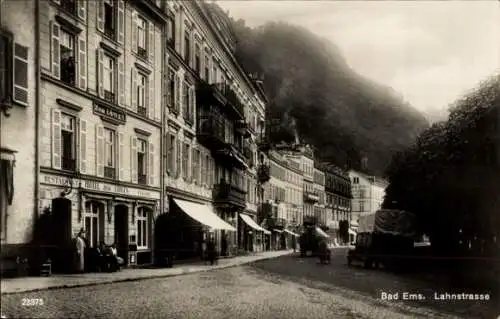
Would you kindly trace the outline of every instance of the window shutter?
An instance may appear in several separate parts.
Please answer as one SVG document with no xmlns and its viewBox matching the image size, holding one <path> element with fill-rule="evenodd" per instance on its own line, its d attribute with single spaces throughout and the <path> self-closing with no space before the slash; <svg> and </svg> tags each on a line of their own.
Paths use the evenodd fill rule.
<svg viewBox="0 0 500 319">
<path fill-rule="evenodd" d="M 120 44 L 124 44 L 124 39 L 125 19 L 125 5 L 123 0 L 118 0 L 117 3 L 117 42 Z"/>
<path fill-rule="evenodd" d="M 156 114 L 155 109 L 155 97 L 154 99 L 155 91 L 155 87 L 154 74 L 150 74 L 148 77 L 148 86 L 147 103 L 149 111 L 149 117 L 150 119 L 154 119 Z"/>
<path fill-rule="evenodd" d="M 149 182 L 150 186 L 154 186 L 156 185 L 155 178 L 155 151 L 154 144 L 150 142 L 149 145 L 149 165 L 148 163 Z"/>
<path fill-rule="evenodd" d="M 189 99 L 190 103 L 188 112 L 189 116 L 194 125 L 195 113 L 195 98 L 194 89 L 192 85 L 190 88 L 189 86 Z"/>
<path fill-rule="evenodd" d="M 166 104 L 161 102 L 163 102 L 163 92 L 165 92 L 165 83 L 162 78 L 162 48 L 161 46 L 162 42 L 162 38 L 160 33 L 155 39 L 156 40 L 155 49 L 156 50 L 155 55 L 156 62 L 155 63 L 155 78 L 161 89 L 160 90 L 156 90 L 155 101 L 156 106 L 155 111 L 155 117 L 154 117 L 156 121 L 161 122 L 162 118 L 162 105 Z M 165 75 L 168 77 L 168 68 Z"/>
<path fill-rule="evenodd" d="M 150 22 L 148 26 L 149 35 L 149 39 L 148 43 L 149 45 L 148 49 L 149 53 L 149 59 L 152 64 L 156 63 L 155 62 L 155 27 L 154 23 Z"/>
<path fill-rule="evenodd" d="M 119 172 L 119 180 L 124 180 L 125 164 L 125 159 L 124 140 L 124 133 L 120 132 L 121 133 L 118 133 L 118 152 L 119 168 L 118 166 Z"/>
<path fill-rule="evenodd" d="M 87 1 L 85 0 L 78 0 L 76 1 L 77 9 L 77 13 L 79 18 L 85 21 L 86 19 L 86 9 Z"/>
<path fill-rule="evenodd" d="M 196 149 L 193 145 L 192 149 L 191 160 L 191 180 L 196 184 L 198 184 L 197 175 L 197 170 L 196 153 Z"/>
<path fill-rule="evenodd" d="M 96 175 L 100 177 L 104 177 L 104 155 L 105 151 L 104 138 L 104 127 L 100 125 L 96 125 Z"/>
<path fill-rule="evenodd" d="M 102 0 L 98 0 L 97 3 L 97 30 L 101 32 L 104 32 L 104 1 Z"/>
<path fill-rule="evenodd" d="M 181 169 L 182 157 L 181 159 L 182 153 L 181 155 L 182 150 L 181 146 L 181 142 L 178 138 L 176 141 L 176 151 L 175 149 L 176 155 L 176 178 L 180 177 L 181 173 Z"/>
<path fill-rule="evenodd" d="M 171 159 L 172 153 L 171 147 L 170 134 L 167 133 L 164 138 L 165 138 L 164 144 L 165 150 L 164 155 L 165 153 L 165 169 L 168 175 L 172 174 L 171 169 L 169 163 Z"/>
<path fill-rule="evenodd" d="M 80 152 L 79 156 L 80 162 L 79 169 L 80 173 L 86 174 L 87 172 L 87 121 L 82 119 L 79 119 L 79 123 L 80 143 L 79 148 Z"/>
<path fill-rule="evenodd" d="M 61 113 L 58 109 L 53 109 L 52 112 L 52 167 L 55 169 L 61 169 L 61 145 L 62 141 L 61 132 Z"/>
<path fill-rule="evenodd" d="M 6 57 L 10 57 L 9 51 L 11 46 L 9 41 L 7 37 L 0 36 L 0 99 L 11 99 L 9 94 L 11 82 L 10 81 L 11 77 L 8 71 L 7 72 L 9 64 Z"/>
<path fill-rule="evenodd" d="M 131 72 L 131 107 L 133 111 L 137 110 L 137 72 L 135 68 L 136 67 L 132 67 Z"/>
<path fill-rule="evenodd" d="M 125 84 L 124 63 L 121 57 L 118 61 L 118 91 L 119 97 L 118 101 L 121 106 L 125 106 Z"/>
<path fill-rule="evenodd" d="M 53 21 L 50 22 L 51 45 L 51 60 L 52 72 L 53 76 L 59 79 L 60 77 L 60 26 L 57 22 Z"/>
<path fill-rule="evenodd" d="M 137 40 L 138 36 L 137 31 L 138 33 L 137 26 L 137 12 L 135 11 L 133 11 L 131 21 L 132 21 L 131 26 L 132 30 L 131 35 L 131 41 L 132 51 L 135 53 L 137 53 L 137 49 L 138 43 L 137 44 L 138 38 Z"/>
<path fill-rule="evenodd" d="M 14 44 L 13 69 L 14 76 L 13 87 L 13 101 L 21 104 L 27 106 L 29 101 L 28 80 L 28 48 L 17 43 Z"/>
<path fill-rule="evenodd" d="M 138 162 L 137 161 L 137 139 L 135 136 L 131 136 L 131 181 L 132 183 L 136 183 L 138 182 L 137 169 Z"/>
<path fill-rule="evenodd" d="M 97 82 L 98 89 L 98 93 L 99 97 L 104 98 L 103 76 L 104 74 L 104 53 L 103 49 L 97 49 L 98 75 L 97 73 L 98 83 Z"/>
<path fill-rule="evenodd" d="M 181 81 L 179 76 L 176 72 L 174 77 L 175 81 L 175 89 L 174 93 L 175 97 L 175 105 L 174 107 L 177 112 L 181 111 L 180 110 L 180 93 L 181 95 L 180 89 Z"/>
<path fill-rule="evenodd" d="M 78 53 L 79 51 L 78 60 L 78 78 L 79 88 L 83 90 L 87 90 L 87 49 L 86 40 L 84 36 L 83 35 L 79 37 L 78 42 Z M 78 3 L 84 2 L 82 1 L 78 1 Z"/>
<path fill-rule="evenodd" d="M 206 183 L 206 174 L 205 176 L 206 168 L 206 161 L 205 163 L 206 158 L 204 154 L 202 152 L 200 155 L 200 164 L 201 168 L 200 181 L 200 185 L 205 185 Z"/>
</svg>

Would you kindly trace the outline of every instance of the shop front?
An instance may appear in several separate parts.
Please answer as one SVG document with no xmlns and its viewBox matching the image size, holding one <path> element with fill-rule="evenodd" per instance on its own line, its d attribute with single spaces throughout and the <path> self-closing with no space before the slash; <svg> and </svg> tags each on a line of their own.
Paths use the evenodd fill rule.
<svg viewBox="0 0 500 319">
<path fill-rule="evenodd" d="M 168 214 L 162 215 L 162 221 L 157 223 L 156 227 L 157 235 L 155 240 L 157 256 L 160 260 L 168 255 L 175 255 L 175 260 L 180 260 L 199 259 L 204 258 L 209 237 L 213 235 L 219 252 L 224 245 L 222 235 L 236 233 L 236 228 L 226 222 L 217 215 L 211 203 L 178 198 L 173 196 L 168 196 L 169 208 Z"/>
<path fill-rule="evenodd" d="M 257 224 L 251 216 L 247 214 L 241 213 L 239 215 L 242 222 L 237 225 L 240 225 L 239 229 L 240 237 L 243 241 L 243 246 L 245 251 L 252 252 L 263 251 L 263 244 L 265 241 L 265 236 L 271 234 L 270 230 L 265 229 Z"/>
<path fill-rule="evenodd" d="M 288 229 L 284 229 L 283 235 L 285 239 L 285 249 L 293 249 L 294 247 L 297 248 L 298 238 L 299 240 L 300 235 Z"/>
<path fill-rule="evenodd" d="M 84 229 L 88 247 L 93 248 L 103 244 L 107 245 L 116 244 L 118 255 L 124 259 L 126 265 L 152 264 L 153 256 L 153 240 L 154 230 L 152 226 L 159 211 L 160 190 L 146 189 L 108 183 L 94 180 L 49 174 L 40 174 L 41 190 L 40 211 L 52 215 L 52 221 L 59 232 L 63 234 L 55 242 L 56 246 L 66 246 L 76 235 L 80 229 Z"/>
</svg>

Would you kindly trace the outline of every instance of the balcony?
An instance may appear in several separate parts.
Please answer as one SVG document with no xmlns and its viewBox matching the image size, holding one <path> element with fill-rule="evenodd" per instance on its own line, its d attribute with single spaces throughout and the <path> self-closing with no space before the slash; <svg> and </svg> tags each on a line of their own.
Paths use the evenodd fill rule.
<svg viewBox="0 0 500 319">
<path fill-rule="evenodd" d="M 311 203 L 315 203 L 319 202 L 319 198 L 320 199 L 318 195 L 312 192 L 306 192 L 308 191 L 304 192 L 304 201 L 307 202 Z"/>
<path fill-rule="evenodd" d="M 264 183 L 270 180 L 270 166 L 266 164 L 260 164 L 258 170 L 258 178 L 260 183 Z"/>
<path fill-rule="evenodd" d="M 104 177 L 112 179 L 115 179 L 115 172 L 116 172 L 115 168 L 111 167 L 104 166 Z"/>
<path fill-rule="evenodd" d="M 246 138 L 250 137 L 252 131 L 249 123 L 243 120 L 240 120 L 235 123 L 236 124 L 235 127 L 236 131 L 240 133 L 244 138 Z"/>
<path fill-rule="evenodd" d="M 148 53 L 146 49 L 141 47 L 138 47 L 138 54 L 141 58 L 146 59 L 148 58 Z"/>
<path fill-rule="evenodd" d="M 66 11 L 71 14 L 76 15 L 76 1 L 74 0 L 61 0 L 60 2 L 61 8 L 62 8 Z"/>
<path fill-rule="evenodd" d="M 62 167 L 60 167 L 64 170 L 71 171 L 75 171 L 76 167 L 76 163 L 75 159 L 68 158 L 62 157 Z"/>
<path fill-rule="evenodd" d="M 246 192 L 230 184 L 226 183 L 220 183 L 214 185 L 213 196 L 214 204 L 219 207 L 234 207 L 234 206 L 242 208 L 246 208 Z"/>
<path fill-rule="evenodd" d="M 73 56 L 70 56 L 66 58 L 62 58 L 61 61 L 60 65 L 61 69 L 60 79 L 65 83 L 71 86 L 75 86 L 76 72 L 75 64 L 75 60 Z"/>
<path fill-rule="evenodd" d="M 222 163 L 228 166 L 233 167 L 240 169 L 246 169 L 247 167 L 246 161 L 243 155 L 241 150 L 234 145 L 229 143 L 225 143 L 224 146 L 214 151 L 214 157 Z"/>
<path fill-rule="evenodd" d="M 208 84 L 205 80 L 201 80 L 197 88 L 197 100 L 199 101 L 214 102 L 221 106 L 222 111 L 226 112 L 234 118 L 242 120 L 244 119 L 244 105 L 240 101 L 235 92 L 231 89 L 229 85 L 222 83 Z"/>
<path fill-rule="evenodd" d="M 253 167 L 254 165 L 254 155 L 250 147 L 246 146 L 244 146 L 243 149 L 243 154 L 247 161 L 249 167 Z"/>
<path fill-rule="evenodd" d="M 259 139 L 257 142 L 258 147 L 261 152 L 267 152 L 271 149 L 271 145 L 270 141 L 266 138 L 259 138 Z"/>
<path fill-rule="evenodd" d="M 104 90 L 104 99 L 109 102 L 114 103 L 115 101 L 115 95 L 114 93 L 110 91 Z"/>
<path fill-rule="evenodd" d="M 142 185 L 146 185 L 147 183 L 147 176 L 144 174 L 138 174 L 138 184 Z"/>
<path fill-rule="evenodd" d="M 282 218 L 268 218 L 267 221 L 267 227 L 271 229 L 276 228 L 280 229 L 285 228 L 286 228 L 287 224 L 287 223 L 286 219 Z"/>
<path fill-rule="evenodd" d="M 197 137 L 199 142 L 210 150 L 215 151 L 225 147 L 225 129 L 223 125 L 212 116 L 210 115 L 208 116 L 199 116 L 197 123 Z"/>
</svg>

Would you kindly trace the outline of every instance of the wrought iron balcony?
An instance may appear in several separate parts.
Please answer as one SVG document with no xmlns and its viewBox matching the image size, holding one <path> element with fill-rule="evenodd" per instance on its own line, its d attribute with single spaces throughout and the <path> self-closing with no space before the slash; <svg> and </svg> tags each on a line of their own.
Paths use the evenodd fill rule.
<svg viewBox="0 0 500 319">
<path fill-rule="evenodd" d="M 224 146 L 218 149 L 214 152 L 214 156 L 222 163 L 228 166 L 233 167 L 240 169 L 246 169 L 247 167 L 246 161 L 240 149 L 234 145 L 229 143 L 225 143 Z"/>
<path fill-rule="evenodd" d="M 115 94 L 113 92 L 105 90 L 104 93 L 104 99 L 109 102 L 114 103 L 115 103 Z"/>
<path fill-rule="evenodd" d="M 316 203 L 318 202 L 320 198 L 318 197 L 320 196 L 315 193 L 306 191 L 305 193 L 304 191 L 304 201 L 312 203 Z"/>
<path fill-rule="evenodd" d="M 215 206 L 225 206 L 229 207 L 234 206 L 245 208 L 246 206 L 246 192 L 230 184 L 226 183 L 220 183 L 214 185 L 213 196 Z"/>
<path fill-rule="evenodd" d="M 141 47 L 138 47 L 138 55 L 143 58 L 146 59 L 148 58 L 148 53 L 146 49 Z"/>
<path fill-rule="evenodd" d="M 206 147 L 214 151 L 218 150 L 225 147 L 225 128 L 223 124 L 216 120 L 214 116 L 210 115 L 206 117 L 200 116 L 199 115 L 197 123 L 197 133 L 198 141 Z"/>
<path fill-rule="evenodd" d="M 270 166 L 266 164 L 260 164 L 258 170 L 258 174 L 257 172 L 258 178 L 260 183 L 264 183 L 270 180 L 271 175 L 270 174 Z"/>
<path fill-rule="evenodd" d="M 76 14 L 76 1 L 74 0 L 61 0 L 60 3 L 61 7 L 66 11 L 74 15 Z"/>
<path fill-rule="evenodd" d="M 137 113 L 142 116 L 147 117 L 147 111 L 146 107 L 140 106 L 138 106 L 137 109 Z"/>
<path fill-rule="evenodd" d="M 147 183 L 147 175 L 143 174 L 139 174 L 138 177 L 138 184 L 142 185 L 146 185 Z"/>
<path fill-rule="evenodd" d="M 228 84 L 224 83 L 220 83 L 208 84 L 205 80 L 200 80 L 199 84 L 197 87 L 197 101 L 215 102 L 222 106 L 222 111 L 227 112 L 233 117 L 242 120 L 244 119 L 244 105 L 240 101 L 237 95 L 231 88 Z"/>
<path fill-rule="evenodd" d="M 241 134 L 244 138 L 246 138 L 250 137 L 252 131 L 249 123 L 243 120 L 240 120 L 235 123 L 235 125 L 236 131 Z"/>
<path fill-rule="evenodd" d="M 116 172 L 115 168 L 111 167 L 104 166 L 104 177 L 112 179 L 115 179 Z"/>
<path fill-rule="evenodd" d="M 64 170 L 71 171 L 75 171 L 76 167 L 76 163 L 75 159 L 68 158 L 62 157 L 62 169 Z"/>
</svg>

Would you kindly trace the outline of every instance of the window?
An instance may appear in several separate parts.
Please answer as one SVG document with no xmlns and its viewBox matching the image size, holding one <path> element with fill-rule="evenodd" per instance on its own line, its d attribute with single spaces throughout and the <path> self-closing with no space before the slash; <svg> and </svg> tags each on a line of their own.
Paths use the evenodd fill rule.
<svg viewBox="0 0 500 319">
<path fill-rule="evenodd" d="M 149 210 L 147 208 L 141 207 L 139 207 L 137 213 L 137 247 L 141 249 L 147 249 L 148 247 L 148 214 Z"/>
<path fill-rule="evenodd" d="M 115 98 L 114 91 L 115 93 L 115 79 L 114 75 L 115 69 L 114 65 L 115 63 L 114 58 L 110 56 L 105 54 L 103 62 L 103 77 L 102 81 L 104 92 L 104 98 L 110 102 L 114 102 Z"/>
<path fill-rule="evenodd" d="M 71 171 L 75 170 L 75 165 L 76 151 L 75 147 L 76 125 L 75 126 L 76 119 L 72 116 L 65 114 L 61 114 L 61 143 L 62 165 L 62 169 Z"/>
<path fill-rule="evenodd" d="M 201 155 L 199 150 L 195 149 L 193 153 L 193 157 L 192 162 L 193 160 L 192 167 L 192 178 L 194 179 L 195 183 L 199 183 L 201 182 L 200 173 L 200 161 Z"/>
<path fill-rule="evenodd" d="M 358 177 L 354 177 L 353 180 L 353 184 L 359 184 L 359 178 Z"/>
<path fill-rule="evenodd" d="M 74 15 L 75 13 L 76 15 L 76 0 L 61 0 L 60 3 L 61 7 L 68 12 Z"/>
<path fill-rule="evenodd" d="M 191 65 L 190 61 L 191 51 L 191 47 L 190 35 L 189 31 L 185 31 L 184 36 L 184 60 L 189 64 L 187 65 Z"/>
<path fill-rule="evenodd" d="M 114 11 L 115 13 L 114 5 L 112 0 L 104 0 L 104 33 L 108 36 L 114 39 L 115 35 L 115 16 Z"/>
<path fill-rule="evenodd" d="M 166 161 L 167 161 L 166 165 L 169 175 L 173 175 L 175 171 L 176 167 L 175 166 L 175 155 L 176 157 L 175 151 L 176 141 L 176 137 L 173 133 L 168 133 L 166 139 L 167 137 L 167 148 L 166 146 L 167 153 L 167 157 Z"/>
<path fill-rule="evenodd" d="M 105 128 L 104 129 L 104 135 L 105 149 L 104 160 L 105 158 L 104 167 L 104 176 L 108 178 L 115 178 L 115 155 L 116 157 L 115 148 L 115 131 Z"/>
<path fill-rule="evenodd" d="M 62 81 L 70 85 L 75 85 L 75 74 L 76 70 L 75 65 L 75 39 L 73 35 L 61 29 L 60 32 L 60 59 L 61 81 Z"/>
<path fill-rule="evenodd" d="M 169 15 L 167 22 L 167 44 L 174 48 L 175 45 L 175 36 L 176 28 L 175 19 L 173 15 Z"/>
<path fill-rule="evenodd" d="M 190 93 L 189 95 L 190 86 L 185 82 L 184 81 L 183 90 L 183 115 L 185 119 L 190 119 L 190 109 L 189 111 L 190 105 Z"/>
<path fill-rule="evenodd" d="M 182 168 L 183 178 L 186 180 L 188 180 L 190 176 L 189 171 L 189 159 L 190 149 L 190 145 L 186 143 L 184 143 L 183 151 L 182 156 Z"/>
<path fill-rule="evenodd" d="M 360 201 L 359 204 L 359 210 L 360 212 L 364 212 L 365 211 L 364 202 L 365 201 Z"/>
<path fill-rule="evenodd" d="M 147 21 L 141 17 L 137 17 L 136 25 L 137 29 L 137 51 L 140 56 L 144 58 L 147 58 Z"/>
<path fill-rule="evenodd" d="M 101 231 L 103 227 L 104 215 L 104 204 L 99 202 L 91 201 L 85 202 L 84 221 L 84 227 L 89 245 L 92 247 L 97 247 L 102 238 L 101 235 Z"/>
<path fill-rule="evenodd" d="M 11 35 L 0 31 L 0 103 L 5 104 L 10 104 L 11 102 L 15 102 L 25 106 L 28 106 L 28 48 L 12 41 Z"/>
<path fill-rule="evenodd" d="M 147 86 L 147 80 L 148 82 L 147 76 L 142 73 L 138 73 L 137 82 L 137 110 L 138 114 L 145 116 L 147 116 L 146 98 Z"/>
<path fill-rule="evenodd" d="M 147 183 L 147 142 L 144 140 L 138 139 L 137 142 L 138 142 L 137 149 L 137 163 L 138 183 L 144 185 L 148 184 Z"/>
<path fill-rule="evenodd" d="M 199 74 L 201 75 L 201 52 L 200 45 L 198 44 L 196 44 L 195 49 L 195 71 Z"/>
<path fill-rule="evenodd" d="M 212 61 L 212 75 L 211 73 L 212 78 L 210 82 L 213 84 L 213 83 L 217 83 L 217 69 L 216 62 L 214 61 Z"/>
<path fill-rule="evenodd" d="M 205 52 L 204 61 L 204 80 L 208 82 L 209 80 L 210 82 L 210 60 L 208 52 Z"/>
</svg>

